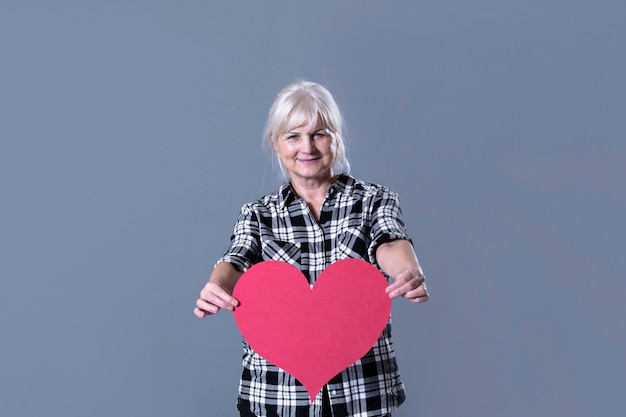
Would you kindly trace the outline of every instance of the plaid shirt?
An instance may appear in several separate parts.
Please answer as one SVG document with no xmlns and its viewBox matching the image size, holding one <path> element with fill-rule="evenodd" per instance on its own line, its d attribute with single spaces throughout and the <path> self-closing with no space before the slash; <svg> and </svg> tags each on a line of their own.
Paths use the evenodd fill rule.
<svg viewBox="0 0 626 417">
<path fill-rule="evenodd" d="M 356 180 L 349 175 L 340 175 L 330 188 L 317 223 L 304 201 L 296 196 L 289 185 L 284 185 L 276 192 L 243 206 L 235 226 L 229 250 L 218 262 L 230 262 L 244 271 L 256 263 L 267 260 L 278 260 L 286 262 L 300 269 L 310 284 L 314 284 L 324 269 L 334 262 L 346 258 L 364 259 L 376 266 L 375 251 L 379 244 L 396 239 L 409 239 L 402 221 L 397 194 L 385 187 Z M 384 415 L 393 411 L 405 400 L 404 387 L 398 371 L 391 339 L 391 326 L 390 321 L 373 348 L 362 358 L 333 378 L 326 386 L 334 417 L 349 416 L 360 417 Z M 311 405 L 306 390 L 294 377 L 259 356 L 244 340 L 243 371 L 239 388 L 239 401 L 242 406 L 249 406 L 252 413 L 260 417 L 320 417 L 322 397 L 321 391 Z"/>
</svg>

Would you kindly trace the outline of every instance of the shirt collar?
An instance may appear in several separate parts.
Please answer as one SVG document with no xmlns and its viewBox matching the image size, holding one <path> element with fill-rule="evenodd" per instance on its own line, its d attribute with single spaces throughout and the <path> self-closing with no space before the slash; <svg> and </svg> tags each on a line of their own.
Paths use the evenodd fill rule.
<svg viewBox="0 0 626 417">
<path fill-rule="evenodd" d="M 347 174 L 340 174 L 330 187 L 329 192 L 329 196 L 330 196 L 336 193 L 351 193 L 355 181 L 354 178 Z"/>
<path fill-rule="evenodd" d="M 329 189 L 328 196 L 330 197 L 336 194 L 345 193 L 351 193 L 355 182 L 354 178 L 347 174 L 340 174 Z M 292 201 L 298 199 L 292 188 L 290 183 L 286 183 L 280 187 L 278 193 L 280 210 L 282 209 L 290 204 Z"/>
<path fill-rule="evenodd" d="M 279 205 L 280 209 L 282 209 L 296 199 L 296 195 L 291 186 L 289 182 L 280 187 L 278 194 L 279 198 Z"/>
</svg>

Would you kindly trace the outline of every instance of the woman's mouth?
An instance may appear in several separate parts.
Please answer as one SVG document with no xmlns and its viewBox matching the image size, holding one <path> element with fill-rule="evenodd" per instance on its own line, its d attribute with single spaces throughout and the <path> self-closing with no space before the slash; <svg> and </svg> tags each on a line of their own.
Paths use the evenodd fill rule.
<svg viewBox="0 0 626 417">
<path fill-rule="evenodd" d="M 309 163 L 313 163 L 319 160 L 321 158 L 315 158 L 303 159 L 299 158 L 298 161 L 302 162 L 300 163 L 305 163 L 305 164 Z"/>
</svg>

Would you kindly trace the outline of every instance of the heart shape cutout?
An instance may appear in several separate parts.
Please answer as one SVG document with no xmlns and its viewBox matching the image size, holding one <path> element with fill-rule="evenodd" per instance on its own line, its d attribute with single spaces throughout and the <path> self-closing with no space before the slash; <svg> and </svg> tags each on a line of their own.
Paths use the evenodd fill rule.
<svg viewBox="0 0 626 417">
<path fill-rule="evenodd" d="M 241 303 L 234 311 L 234 318 L 243 336 L 254 350 L 268 361 L 289 373 L 304 385 L 312 402 L 324 385 L 336 375 L 361 358 L 369 351 L 380 336 L 389 318 L 391 307 L 391 300 L 385 292 L 387 282 L 382 273 L 366 261 L 355 259 L 343 259 L 332 264 L 322 272 L 312 289 L 303 274 L 290 264 L 279 261 L 265 261 L 254 265 L 241 276 L 232 294 Z"/>
</svg>

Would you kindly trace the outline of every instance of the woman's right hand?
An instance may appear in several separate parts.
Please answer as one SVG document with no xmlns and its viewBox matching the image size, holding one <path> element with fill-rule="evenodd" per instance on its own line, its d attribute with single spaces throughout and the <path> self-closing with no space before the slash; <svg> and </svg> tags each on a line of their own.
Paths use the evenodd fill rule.
<svg viewBox="0 0 626 417">
<path fill-rule="evenodd" d="M 200 298 L 197 299 L 194 313 L 197 317 L 202 318 L 217 313 L 221 308 L 232 312 L 239 303 L 236 299 L 232 297 L 230 292 L 218 284 L 213 282 L 209 281 L 200 292 Z"/>
</svg>

